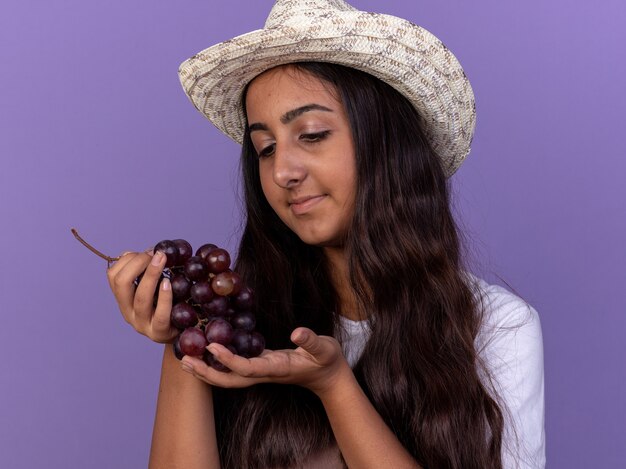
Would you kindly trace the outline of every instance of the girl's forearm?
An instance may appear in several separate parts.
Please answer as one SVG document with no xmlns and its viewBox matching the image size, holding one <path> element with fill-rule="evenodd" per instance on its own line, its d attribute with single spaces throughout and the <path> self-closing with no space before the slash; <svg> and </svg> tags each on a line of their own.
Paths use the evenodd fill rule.
<svg viewBox="0 0 626 469">
<path fill-rule="evenodd" d="M 373 406 L 363 391 L 349 367 L 329 390 L 319 395 L 326 411 L 338 445 L 347 464 L 350 469 L 388 468 L 401 469 L 419 469 L 420 467 L 396 437 Z"/>
<path fill-rule="evenodd" d="M 176 468 L 199 469 L 220 469 L 216 439 L 211 386 L 182 371 L 180 363 L 174 355 L 172 345 L 165 345 L 162 369 L 149 464 L 149 469 L 172 469 Z"/>
</svg>

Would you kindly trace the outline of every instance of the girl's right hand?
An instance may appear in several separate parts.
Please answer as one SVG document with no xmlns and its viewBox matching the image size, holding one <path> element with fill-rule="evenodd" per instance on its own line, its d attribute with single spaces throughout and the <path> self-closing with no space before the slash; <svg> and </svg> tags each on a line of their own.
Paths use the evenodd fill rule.
<svg viewBox="0 0 626 469">
<path fill-rule="evenodd" d="M 166 277 L 162 280 L 159 288 L 157 305 L 153 307 L 153 299 L 166 259 L 162 252 L 158 252 L 153 255 L 147 252 L 139 253 L 130 252 L 125 254 L 107 270 L 108 281 L 124 319 L 138 332 L 156 342 L 163 343 L 173 342 L 179 331 L 170 324 L 170 316 L 172 305 L 172 295 L 170 282 Z M 135 288 L 134 280 L 143 272 L 143 277 Z"/>
</svg>

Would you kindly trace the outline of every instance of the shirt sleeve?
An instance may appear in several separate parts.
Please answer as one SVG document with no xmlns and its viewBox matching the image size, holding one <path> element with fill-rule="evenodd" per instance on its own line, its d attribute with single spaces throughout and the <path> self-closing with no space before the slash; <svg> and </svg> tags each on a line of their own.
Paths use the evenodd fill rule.
<svg viewBox="0 0 626 469">
<path fill-rule="evenodd" d="M 508 469 L 543 469 L 545 465 L 544 382 L 543 348 L 541 327 L 537 311 L 520 298 L 500 286 L 483 284 L 482 304 L 484 313 L 482 330 L 477 339 L 477 350 L 486 367 L 487 371 L 483 376 L 486 386 L 492 390 L 502 410 L 504 419 L 503 452 L 503 468 Z"/>
</svg>

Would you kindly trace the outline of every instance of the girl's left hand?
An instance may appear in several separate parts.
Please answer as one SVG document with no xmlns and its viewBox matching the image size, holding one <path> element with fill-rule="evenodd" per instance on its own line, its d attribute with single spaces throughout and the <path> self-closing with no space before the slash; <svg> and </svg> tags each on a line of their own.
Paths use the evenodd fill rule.
<svg viewBox="0 0 626 469">
<path fill-rule="evenodd" d="M 187 356 L 182 359 L 183 369 L 209 384 L 225 388 L 240 388 L 259 383 L 269 383 L 296 384 L 307 388 L 319 395 L 330 389 L 342 373 L 351 372 L 337 339 L 327 336 L 318 336 L 309 328 L 299 327 L 292 332 L 291 339 L 298 347 L 294 349 L 289 349 L 272 351 L 267 349 L 258 357 L 247 359 L 232 353 L 225 347 L 215 343 L 209 345 L 208 349 L 216 359 L 231 370 L 230 372 L 221 372 L 214 369 L 198 358 Z"/>
</svg>

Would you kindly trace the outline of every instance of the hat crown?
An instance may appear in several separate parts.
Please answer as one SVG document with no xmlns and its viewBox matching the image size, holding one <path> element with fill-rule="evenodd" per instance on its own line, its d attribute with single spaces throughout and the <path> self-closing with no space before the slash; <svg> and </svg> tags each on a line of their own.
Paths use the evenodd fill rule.
<svg viewBox="0 0 626 469">
<path fill-rule="evenodd" d="M 265 28 L 271 28 L 287 24 L 298 18 L 314 16 L 321 16 L 332 11 L 339 12 L 354 11 L 356 9 L 342 0 L 277 0 L 274 5 L 265 23 Z"/>
</svg>

